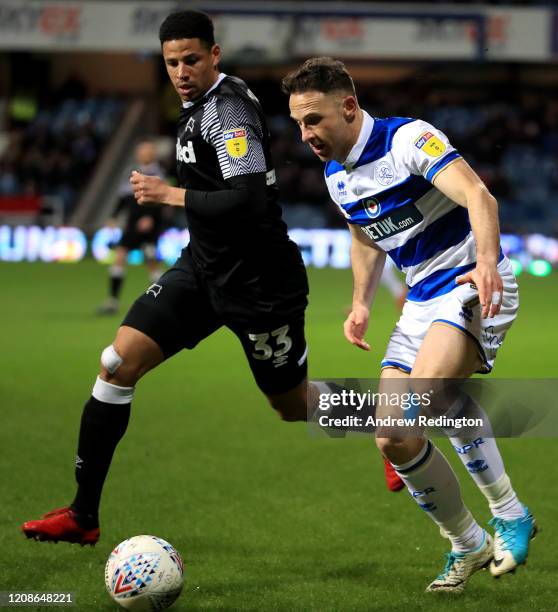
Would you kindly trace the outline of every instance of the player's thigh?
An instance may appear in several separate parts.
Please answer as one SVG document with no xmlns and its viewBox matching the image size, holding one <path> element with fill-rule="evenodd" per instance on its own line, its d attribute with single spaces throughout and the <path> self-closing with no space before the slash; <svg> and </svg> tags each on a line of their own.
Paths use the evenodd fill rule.
<svg viewBox="0 0 558 612">
<path fill-rule="evenodd" d="M 134 302 L 121 325 L 133 328 L 147 336 L 157 344 L 166 360 L 184 348 L 191 349 L 221 326 L 222 322 L 214 310 L 206 292 L 199 284 L 191 271 L 178 268 L 172 268 L 163 274 L 156 283 L 152 283 L 142 295 Z"/>
<path fill-rule="evenodd" d="M 484 361 L 477 342 L 470 336 L 456 327 L 439 322 L 435 322 L 431 326 L 419 350 L 411 375 L 413 391 L 421 396 L 427 394 L 430 400 L 421 412 L 426 416 L 437 416 L 447 414 L 461 397 L 462 393 L 462 381 L 468 378 L 474 373 L 482 369 Z"/>
<path fill-rule="evenodd" d="M 467 378 L 481 368 L 483 361 L 480 355 L 478 345 L 471 336 L 453 326 L 440 322 L 434 322 L 430 327 L 418 351 L 411 373 L 412 378 L 432 379 L 439 378 L 456 379 Z"/>
<path fill-rule="evenodd" d="M 285 420 L 303 420 L 306 414 L 306 403 L 307 347 L 304 331 L 304 316 L 280 320 L 260 321 L 251 325 L 228 325 L 237 336 L 241 343 L 257 385 Z"/>
</svg>

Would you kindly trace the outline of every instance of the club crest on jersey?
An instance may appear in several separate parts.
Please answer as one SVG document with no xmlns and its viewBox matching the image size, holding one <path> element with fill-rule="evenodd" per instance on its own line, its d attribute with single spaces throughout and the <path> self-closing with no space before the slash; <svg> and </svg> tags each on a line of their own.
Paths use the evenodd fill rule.
<svg viewBox="0 0 558 612">
<path fill-rule="evenodd" d="M 380 215 L 381 211 L 381 205 L 379 201 L 372 197 L 361 200 L 364 210 L 368 217 L 372 218 L 372 219 L 376 218 Z"/>
<path fill-rule="evenodd" d="M 387 161 L 383 161 L 376 165 L 374 172 L 375 181 L 384 186 L 390 185 L 394 180 L 395 176 L 393 168 Z"/>
<path fill-rule="evenodd" d="M 431 132 L 427 131 L 422 134 L 414 143 L 417 148 L 424 151 L 428 155 L 432 157 L 439 157 L 446 151 L 446 145 L 442 141 Z"/>
<path fill-rule="evenodd" d="M 231 158 L 241 158 L 245 156 L 248 150 L 247 131 L 242 128 L 238 128 L 231 130 L 223 131 L 223 139 L 225 142 L 227 152 Z"/>
<path fill-rule="evenodd" d="M 186 125 L 185 129 L 185 133 L 189 132 L 188 131 L 192 132 L 194 131 L 195 123 L 195 119 L 194 117 L 190 117 Z"/>
</svg>

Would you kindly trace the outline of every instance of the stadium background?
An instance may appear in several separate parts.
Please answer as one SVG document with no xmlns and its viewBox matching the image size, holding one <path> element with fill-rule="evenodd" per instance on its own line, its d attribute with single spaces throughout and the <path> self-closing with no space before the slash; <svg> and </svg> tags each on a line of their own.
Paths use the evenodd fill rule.
<svg viewBox="0 0 558 612">
<path fill-rule="evenodd" d="M 114 207 L 118 188 L 139 138 L 155 137 L 162 162 L 172 176 L 178 103 L 158 54 L 157 25 L 179 3 L 0 0 L 0 258 L 2 339 L 0 397 L 3 418 L 0 535 L 5 560 L 0 564 L 0 590 L 74 590 L 80 609 L 113 610 L 103 590 L 103 564 L 113 544 L 135 533 L 155 532 L 180 548 L 187 566 L 187 590 L 175 609 L 318 610 L 450 609 L 555 610 L 552 586 L 556 494 L 548 477 L 558 456 L 553 439 L 501 441 L 515 485 L 531 506 L 545 529 L 526 570 L 499 582 L 477 575 L 460 602 L 439 602 L 420 593 L 441 566 L 445 543 L 405 497 L 386 493 L 379 460 L 369 440 L 311 439 L 303 426 L 280 424 L 260 397 L 232 335 L 221 331 L 190 354 L 179 356 L 142 381 L 129 431 L 117 452 L 102 508 L 103 538 L 94 551 L 34 545 L 19 536 L 17 524 L 72 496 L 73 460 L 80 409 L 95 375 L 99 352 L 111 341 L 118 319 L 96 319 L 92 312 L 104 293 L 114 229 L 103 227 Z M 521 315 L 498 360 L 494 375 L 503 378 L 556 377 L 554 321 L 558 259 L 558 9 L 551 3 L 256 3 L 248 2 L 197 3 L 214 16 L 224 53 L 223 71 L 245 78 L 262 103 L 269 120 L 286 219 L 310 266 L 311 304 L 308 315 L 311 373 L 317 377 L 375 377 L 384 345 L 397 315 L 387 294 L 381 289 L 369 335 L 373 354 L 360 353 L 345 343 L 340 329 L 351 294 L 347 233 L 324 188 L 320 164 L 300 142 L 297 129 L 288 118 L 287 101 L 278 91 L 281 76 L 308 56 L 327 54 L 344 59 L 355 78 L 361 105 L 373 114 L 422 117 L 445 131 L 499 199 L 505 247 L 520 277 L 522 304 Z M 188 234 L 180 214 L 167 218 L 168 231 L 158 245 L 160 258 L 172 263 Z M 122 301 L 128 305 L 146 285 L 145 271 L 132 266 Z M 459 465 L 467 501 L 480 518 L 488 519 L 486 510 Z M 130 263 L 141 263 L 142 252 L 132 252 Z"/>
</svg>

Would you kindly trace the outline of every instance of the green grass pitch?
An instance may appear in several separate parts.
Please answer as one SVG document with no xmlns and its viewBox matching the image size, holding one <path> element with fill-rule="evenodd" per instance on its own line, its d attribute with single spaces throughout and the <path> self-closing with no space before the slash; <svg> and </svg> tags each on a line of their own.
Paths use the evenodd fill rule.
<svg viewBox="0 0 558 612">
<path fill-rule="evenodd" d="M 0 439 L 1 445 L 0 590 L 73 591 L 77 610 L 107 611 L 117 609 L 104 591 L 103 574 L 105 561 L 113 545 L 134 534 L 153 533 L 169 540 L 181 551 L 186 565 L 186 588 L 173 610 L 305 610 L 334 611 L 372 610 L 555 611 L 556 491 L 553 477 L 558 451 L 555 439 L 502 440 L 500 445 L 516 490 L 530 506 L 544 529 L 533 545 L 527 568 L 495 581 L 486 571 L 475 575 L 461 598 L 424 594 L 425 585 L 442 569 L 447 543 L 405 493 L 391 494 L 385 489 L 381 460 L 370 439 L 335 440 L 309 436 L 305 425 L 281 423 L 254 385 L 238 342 L 230 332 L 222 329 L 192 352 L 179 354 L 139 384 L 128 433 L 117 450 L 101 507 L 102 537 L 95 549 L 27 541 L 19 531 L 20 523 L 71 501 L 74 492 L 73 465 L 80 413 L 96 376 L 100 352 L 112 339 L 120 318 L 100 319 L 91 314 L 106 292 L 106 269 L 90 260 L 76 265 L 32 264 L 1 264 Z M 369 334 L 371 355 L 351 347 L 342 336 L 343 313 L 352 292 L 350 271 L 310 270 L 311 300 L 307 321 L 311 374 L 317 377 L 374 377 L 397 312 L 383 289 L 374 308 Z M 494 375 L 501 377 L 556 377 L 555 311 L 558 300 L 558 274 L 546 278 L 520 277 L 522 305 L 518 321 L 501 349 Z M 448 455 L 462 481 L 465 500 L 481 522 L 490 519 L 486 504 L 452 451 Z M 129 304 L 147 284 L 144 269 L 134 268 L 125 283 L 124 302 Z M 450 450 L 446 441 L 439 440 L 442 449 Z"/>
</svg>

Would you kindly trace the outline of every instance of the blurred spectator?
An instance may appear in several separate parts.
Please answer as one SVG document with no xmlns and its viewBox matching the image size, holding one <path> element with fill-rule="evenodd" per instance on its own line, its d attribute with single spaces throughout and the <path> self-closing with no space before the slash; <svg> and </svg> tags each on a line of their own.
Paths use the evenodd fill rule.
<svg viewBox="0 0 558 612">
<path fill-rule="evenodd" d="M 495 87 L 469 86 L 446 82 L 441 86 L 433 85 L 428 70 L 400 83 L 375 85 L 359 84 L 360 104 L 372 114 L 380 116 L 411 116 L 425 119 L 446 133 L 456 148 L 464 153 L 500 202 L 502 231 L 558 233 L 558 101 L 549 91 L 526 91 L 512 78 L 508 84 Z M 83 99 L 64 98 L 55 107 L 39 109 L 31 123 L 12 122 L 3 138 L 0 153 L 0 195 L 26 194 L 56 195 L 63 200 L 66 212 L 72 210 L 121 114 L 123 104 L 111 98 L 95 99 L 84 96 L 80 83 L 70 78 L 60 90 Z M 292 226 L 313 227 L 342 226 L 345 222 L 334 206 L 327 205 L 329 198 L 322 176 L 323 166 L 300 141 L 297 127 L 288 117 L 287 100 L 278 94 L 279 83 L 267 77 L 258 82 L 251 78 L 254 90 L 268 111 L 273 153 L 286 220 Z M 169 117 L 180 110 L 173 91 L 171 96 L 161 94 L 161 125 L 175 141 L 174 124 L 169 128 Z M 166 169 L 171 175 L 174 170 L 174 148 Z"/>
<path fill-rule="evenodd" d="M 103 146 L 121 114 L 123 104 L 113 99 L 65 99 L 54 107 L 40 109 L 28 124 L 13 120 L 7 135 L 7 143 L 0 157 L 0 195 L 31 195 L 56 196 L 62 200 L 66 215 L 72 210 L 81 191 L 85 186 L 99 158 Z M 72 92 L 77 95 L 81 91 L 77 82 L 71 79 L 63 86 L 62 91 Z"/>
<path fill-rule="evenodd" d="M 550 96 L 537 93 L 525 93 L 517 95 L 505 90 L 489 101 L 481 94 L 472 99 L 469 91 L 454 89 L 433 93 L 418 80 L 412 82 L 371 88 L 359 83 L 359 100 L 362 107 L 377 116 L 410 116 L 425 119 L 446 133 L 455 147 L 462 152 L 479 173 L 500 204 L 502 231 L 558 233 L 558 102 Z M 286 209 L 288 222 L 292 206 L 314 207 L 315 211 L 321 213 L 321 225 L 338 225 L 343 223 L 341 216 L 335 214 L 335 207 L 323 207 L 330 200 L 322 178 L 323 167 L 300 141 L 298 127 L 283 114 L 270 118 L 274 159 L 277 168 L 282 202 Z M 309 216 L 315 223 L 316 215 L 309 212 Z M 295 216 L 300 224 L 300 213 Z"/>
</svg>

